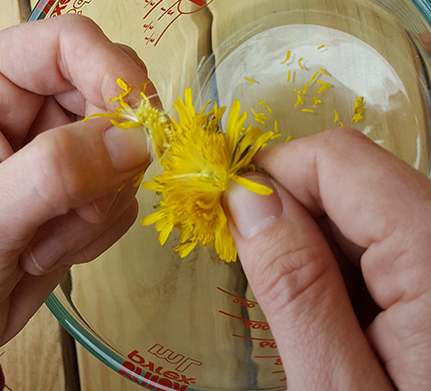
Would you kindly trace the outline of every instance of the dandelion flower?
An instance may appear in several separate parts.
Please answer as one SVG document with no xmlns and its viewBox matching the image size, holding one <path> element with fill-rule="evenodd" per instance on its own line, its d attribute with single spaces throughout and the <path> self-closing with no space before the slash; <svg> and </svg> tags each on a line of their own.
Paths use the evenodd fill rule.
<svg viewBox="0 0 431 391">
<path fill-rule="evenodd" d="M 119 104 L 114 112 L 103 113 L 99 113 L 86 117 L 84 121 L 94 118 L 99 117 L 109 118 L 114 126 L 121 129 L 141 128 L 146 130 L 151 144 L 149 147 L 150 151 L 154 151 L 155 155 L 159 157 L 163 154 L 164 150 L 167 146 L 167 130 L 170 126 L 170 120 L 166 114 L 158 110 L 153 106 L 149 97 L 148 98 L 143 90 L 140 94 L 139 104 L 134 108 L 127 103 L 126 98 L 132 93 L 132 88 L 122 79 L 118 77 L 117 84 L 121 90 L 120 94 L 116 97 L 110 100 Z"/>
<path fill-rule="evenodd" d="M 118 108 L 113 112 L 96 114 L 85 119 L 100 117 L 109 118 L 114 126 L 124 129 L 141 128 L 145 130 L 151 142 L 151 146 L 163 170 L 161 174 L 147 182 L 143 182 L 144 187 L 160 195 L 158 210 L 143 219 L 143 225 L 154 225 L 159 234 L 159 242 L 164 246 L 175 228 L 179 231 L 179 243 L 175 249 L 181 257 L 185 257 L 198 246 L 213 246 L 221 259 L 226 262 L 235 262 L 237 254 L 222 204 L 224 193 L 234 182 L 257 194 L 270 195 L 273 190 L 242 175 L 253 168 L 252 161 L 256 153 L 279 135 L 275 130 L 266 132 L 256 127 L 246 125 L 247 113 L 241 113 L 240 101 L 235 101 L 230 108 L 225 131 L 220 126 L 226 109 L 215 105 L 210 109 L 206 105 L 198 111 L 195 107 L 191 89 L 185 90 L 184 99 L 178 99 L 174 107 L 177 114 L 177 120 L 172 118 L 152 105 L 150 99 L 142 92 L 137 106 L 133 107 L 126 102 L 126 98 L 131 94 L 132 89 L 123 79 L 118 79 L 117 83 L 122 92 L 112 101 L 118 102 Z M 134 179 L 139 186 L 142 182 L 143 174 L 139 174 Z"/>
<path fill-rule="evenodd" d="M 179 120 L 172 120 L 172 126 L 169 147 L 160 160 L 164 172 L 143 186 L 161 195 L 159 209 L 142 221 L 145 226 L 154 224 L 160 235 L 159 240 L 161 244 L 165 244 L 175 227 L 180 231 L 180 244 L 175 248 L 181 257 L 187 257 L 198 245 L 213 246 L 221 259 L 226 262 L 235 262 L 237 254 L 222 204 L 223 195 L 234 182 L 257 194 L 268 195 L 272 193 L 271 189 L 248 179 L 241 175 L 250 169 L 255 154 L 279 135 L 272 131 L 265 132 L 258 128 L 246 125 L 247 113 L 242 113 L 239 100 L 233 103 L 229 113 L 225 133 L 220 125 L 225 109 L 215 106 L 206 113 L 204 109 L 197 113 L 193 103 L 192 92 L 189 88 L 185 93 L 185 99 L 179 99 L 175 105 Z"/>
</svg>

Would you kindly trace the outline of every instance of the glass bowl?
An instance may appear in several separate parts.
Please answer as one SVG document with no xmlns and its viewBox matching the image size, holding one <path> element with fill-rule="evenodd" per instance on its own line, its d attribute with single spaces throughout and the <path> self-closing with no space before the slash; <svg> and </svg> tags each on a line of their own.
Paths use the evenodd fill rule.
<svg viewBox="0 0 431 391">
<path fill-rule="evenodd" d="M 269 104 L 267 127 L 274 126 L 276 120 L 285 134 L 300 137 L 342 125 L 351 126 L 355 101 L 363 97 L 366 103 L 366 116 L 353 126 L 419 170 L 430 175 L 430 135 L 431 7 L 428 1 L 290 0 L 147 0 L 143 1 L 89 0 L 45 0 L 38 3 L 31 17 L 32 21 L 68 13 L 84 14 L 94 19 L 112 39 L 132 46 L 146 63 L 164 106 L 168 108 L 187 86 L 192 86 L 196 99 L 203 103 L 209 100 L 227 106 L 237 97 L 254 122 L 260 120 L 252 112 L 265 112 Z M 211 250 L 199 249 L 185 260 L 179 260 L 170 245 L 160 247 L 154 230 L 140 226 L 139 219 L 127 234 L 95 262 L 72 269 L 71 282 L 58 287 L 47 300 L 48 307 L 73 337 L 110 368 L 138 384 L 154 389 L 171 390 L 284 390 L 287 380 L 271 331 L 243 273 L 239 262 L 229 265 L 220 262 Z M 150 213 L 157 201 L 152 194 L 139 190 L 140 218 Z M 315 93 L 308 101 L 298 105 L 298 90 L 311 80 Z M 321 83 L 312 81 L 318 72 Z M 155 172 L 156 167 L 150 167 L 148 176 Z"/>
</svg>

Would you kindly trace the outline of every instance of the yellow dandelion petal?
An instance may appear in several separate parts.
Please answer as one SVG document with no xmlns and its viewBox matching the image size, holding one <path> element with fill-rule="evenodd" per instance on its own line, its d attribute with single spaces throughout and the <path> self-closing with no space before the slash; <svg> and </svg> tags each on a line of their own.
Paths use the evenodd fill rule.
<svg viewBox="0 0 431 391">
<path fill-rule="evenodd" d="M 133 185 L 136 187 L 140 187 L 144 179 L 145 173 L 145 171 L 142 171 L 133 177 Z"/>
<path fill-rule="evenodd" d="M 118 78 L 116 81 L 117 85 L 119 86 L 122 91 L 118 96 L 111 99 L 112 102 L 118 101 L 122 101 L 125 98 L 131 93 L 132 89 L 122 78 Z"/>
<path fill-rule="evenodd" d="M 338 111 L 336 110 L 334 110 L 333 115 L 333 121 L 336 125 L 340 120 L 340 115 Z"/>
<path fill-rule="evenodd" d="M 166 223 L 160 232 L 159 239 L 159 241 L 162 246 L 165 245 L 169 238 L 170 234 L 171 234 L 174 227 L 174 225 L 172 224 Z"/>
<path fill-rule="evenodd" d="M 196 242 L 190 242 L 188 243 L 184 243 L 179 245 L 175 247 L 175 251 L 178 253 L 181 258 L 185 258 L 196 248 L 198 243 Z"/>
<path fill-rule="evenodd" d="M 141 182 L 141 185 L 146 189 L 155 192 L 160 192 L 165 188 L 160 183 L 153 181 L 143 181 L 145 182 Z"/>
<path fill-rule="evenodd" d="M 297 93 L 297 96 L 295 104 L 295 108 L 299 108 L 297 107 L 304 105 L 304 99 L 301 93 Z"/>
<path fill-rule="evenodd" d="M 239 101 L 235 100 L 232 105 L 228 118 L 227 126 L 226 131 L 226 136 L 228 141 L 228 145 L 229 151 L 233 152 L 238 141 L 241 135 L 245 122 L 247 118 L 247 113 L 241 114 L 241 105 Z"/>
<path fill-rule="evenodd" d="M 237 253 L 233 239 L 229 229 L 226 216 L 222 207 L 220 207 L 218 211 L 219 219 L 219 224 L 215 232 L 215 242 L 214 246 L 217 253 L 221 260 L 225 261 L 227 263 L 231 263 L 236 261 L 237 257 Z"/>
<path fill-rule="evenodd" d="M 260 84 L 255 78 L 249 76 L 245 76 L 244 79 L 249 85 Z"/>
<path fill-rule="evenodd" d="M 321 95 L 322 94 L 328 90 L 334 88 L 334 87 L 335 86 L 330 83 L 320 79 L 316 81 L 320 86 L 319 90 L 318 90 L 317 94 Z"/>
<path fill-rule="evenodd" d="M 314 113 L 315 111 L 314 109 L 310 108 L 305 108 L 301 109 L 301 112 L 306 113 Z"/>
<path fill-rule="evenodd" d="M 265 113 L 261 112 L 257 112 L 253 109 L 251 109 L 253 116 L 254 120 L 258 123 L 262 125 L 266 125 L 265 124 L 269 118 Z"/>
<path fill-rule="evenodd" d="M 233 164 L 231 168 L 231 172 L 236 172 L 243 168 L 248 167 L 251 163 L 256 154 L 263 148 L 271 141 L 279 137 L 280 135 L 273 132 L 266 132 L 262 133 L 248 149 L 243 149 L 247 151 L 245 154 L 241 152 L 240 158 Z"/>
<path fill-rule="evenodd" d="M 326 44 L 323 43 L 317 46 L 318 51 L 319 50 L 321 50 L 327 48 Z"/>
<path fill-rule="evenodd" d="M 358 123 L 363 121 L 365 113 L 366 108 L 365 105 L 365 99 L 363 96 L 359 96 L 355 98 L 354 107 L 354 113 L 352 117 L 352 123 Z"/>
<path fill-rule="evenodd" d="M 83 120 L 82 118 L 82 122 L 86 122 L 92 119 L 101 118 L 114 119 L 121 118 L 115 113 L 98 113 L 87 116 Z"/>
<path fill-rule="evenodd" d="M 132 129 L 137 127 L 137 122 L 133 121 L 122 121 L 112 120 L 112 125 L 120 129 Z"/>
<path fill-rule="evenodd" d="M 293 136 L 290 136 L 286 137 L 286 138 L 284 142 L 287 143 L 291 142 L 294 138 Z"/>
<path fill-rule="evenodd" d="M 287 64 L 290 60 L 292 56 L 292 54 L 291 50 L 288 50 L 285 55 L 285 57 L 281 63 L 282 64 Z"/>
<path fill-rule="evenodd" d="M 317 97 L 314 97 L 312 98 L 313 106 L 317 106 L 322 105 L 323 102 L 321 98 Z"/>
<path fill-rule="evenodd" d="M 254 193 L 261 195 L 265 195 L 265 196 L 273 194 L 273 190 L 267 186 L 256 182 L 249 179 L 245 177 L 234 175 L 232 178 L 233 181 L 242 186 L 248 190 Z"/>
<path fill-rule="evenodd" d="M 273 110 L 269 104 L 263 99 L 259 99 L 258 104 L 266 110 L 269 114 L 273 114 Z"/>
<path fill-rule="evenodd" d="M 305 66 L 304 62 L 304 58 L 302 57 L 301 56 L 298 60 L 298 65 L 300 70 L 307 70 L 309 69 Z"/>
<path fill-rule="evenodd" d="M 165 216 L 165 215 L 164 211 L 159 210 L 147 216 L 142 220 L 142 224 L 145 226 L 153 225 L 154 224 L 158 221 L 163 219 Z"/>
<path fill-rule="evenodd" d="M 320 71 L 316 71 L 312 76 L 308 82 L 307 83 L 308 87 L 313 86 L 314 83 L 318 80 L 321 75 Z"/>
<path fill-rule="evenodd" d="M 330 72 L 324 67 L 321 67 L 319 70 L 322 75 L 330 77 L 332 76 Z"/>
</svg>

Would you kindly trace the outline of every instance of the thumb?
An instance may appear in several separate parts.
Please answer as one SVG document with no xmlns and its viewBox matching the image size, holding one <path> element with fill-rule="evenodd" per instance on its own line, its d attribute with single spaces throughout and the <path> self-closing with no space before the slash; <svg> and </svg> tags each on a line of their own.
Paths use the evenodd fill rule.
<svg viewBox="0 0 431 391">
<path fill-rule="evenodd" d="M 44 132 L 27 145 L 0 164 L 0 232 L 4 233 L 0 239 L 0 265 L 4 259 L 9 263 L 18 255 L 41 225 L 56 217 L 65 215 L 71 210 L 78 208 L 102 197 L 145 168 L 149 161 L 147 149 L 147 139 L 141 130 L 124 131 L 109 127 L 106 120 L 94 120 L 87 123 L 77 122 Z"/>
<path fill-rule="evenodd" d="M 232 230 L 243 267 L 256 297 L 266 315 L 279 349 L 289 381 L 289 390 L 336 390 L 392 389 L 390 383 L 368 344 L 355 317 L 340 273 L 333 255 L 318 227 L 306 210 L 287 191 L 263 176 L 250 178 L 275 189 L 271 196 L 260 196 L 236 185 L 227 196 L 227 206 L 232 220 Z"/>
</svg>

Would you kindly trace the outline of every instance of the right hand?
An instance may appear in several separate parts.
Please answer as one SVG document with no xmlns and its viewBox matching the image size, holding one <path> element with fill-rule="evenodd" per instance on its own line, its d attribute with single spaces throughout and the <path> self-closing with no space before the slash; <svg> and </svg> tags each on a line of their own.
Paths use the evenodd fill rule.
<svg viewBox="0 0 431 391">
<path fill-rule="evenodd" d="M 379 391 L 393 389 L 394 384 L 399 390 L 430 391 L 431 385 L 431 183 L 427 178 L 372 142 L 358 131 L 339 129 L 274 147 L 264 151 L 255 162 L 274 178 L 254 177 L 275 189 L 273 196 L 257 196 L 237 186 L 227 195 L 227 203 L 232 220 L 232 229 L 242 264 L 252 288 L 271 326 L 287 374 L 289 390 L 374 390 Z M 344 253 L 344 257 L 338 257 L 341 266 L 353 266 L 353 275 L 365 280 L 366 287 L 379 308 L 375 315 L 375 306 L 367 305 L 357 309 L 357 313 L 371 317 L 363 332 L 346 290 L 356 279 L 351 276 L 343 281 L 335 256 Z M 324 220 L 328 228 L 324 234 L 316 222 Z M 366 297 L 359 290 L 359 299 Z"/>
</svg>

